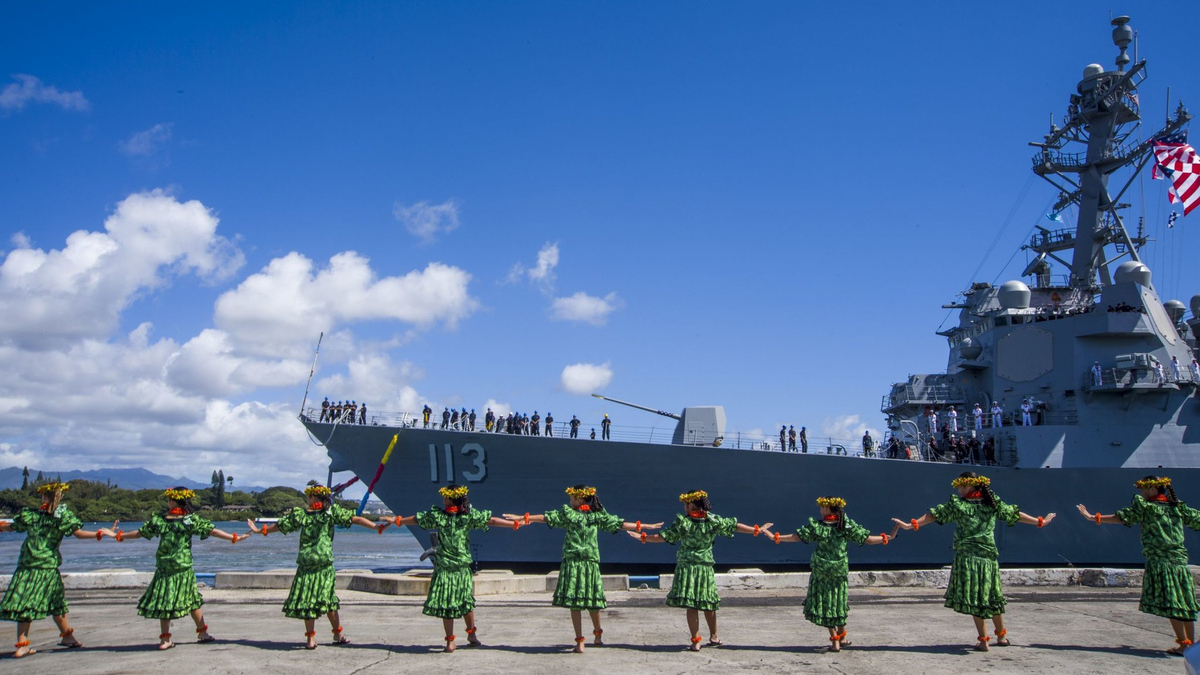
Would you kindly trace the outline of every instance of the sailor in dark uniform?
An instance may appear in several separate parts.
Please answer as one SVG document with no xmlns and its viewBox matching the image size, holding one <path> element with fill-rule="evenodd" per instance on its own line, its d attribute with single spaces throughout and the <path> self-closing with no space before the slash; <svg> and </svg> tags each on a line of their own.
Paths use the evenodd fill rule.
<svg viewBox="0 0 1200 675">
<path fill-rule="evenodd" d="M 326 421 L 328 417 L 330 404 L 328 397 L 325 398 L 321 405 L 321 411 L 319 421 L 322 422 Z"/>
<path fill-rule="evenodd" d="M 495 424 L 495 415 L 491 408 L 488 408 L 485 415 L 485 427 L 486 431 L 491 432 L 494 430 Z"/>
<path fill-rule="evenodd" d="M 459 413 L 458 409 L 453 409 L 451 413 L 450 421 L 450 425 L 451 429 L 455 430 L 459 430 Z"/>
<path fill-rule="evenodd" d="M 442 420 L 441 429 L 445 430 L 449 427 L 451 415 L 448 408 L 444 408 L 442 415 Z"/>
<path fill-rule="evenodd" d="M 367 407 L 365 403 L 359 406 L 359 424 L 365 424 L 366 417 L 367 413 Z"/>
<path fill-rule="evenodd" d="M 469 419 L 469 427 L 470 431 L 475 431 L 476 421 L 477 417 L 474 409 L 471 409 L 468 419 Z"/>
<path fill-rule="evenodd" d="M 780 443 L 780 447 L 781 451 L 787 451 L 787 446 L 786 442 L 787 440 L 787 429 L 786 425 L 782 425 L 779 434 Z"/>
<path fill-rule="evenodd" d="M 549 411 L 545 419 L 545 436 L 553 436 L 552 429 L 553 422 L 554 420 L 552 415 Z"/>
<path fill-rule="evenodd" d="M 534 413 L 530 419 L 531 425 L 531 435 L 538 436 L 540 435 L 540 422 L 541 418 L 536 409 Z"/>
<path fill-rule="evenodd" d="M 611 421 L 608 415 L 606 413 L 601 423 L 602 429 L 602 440 L 610 440 L 610 433 Z M 593 439 L 594 437 L 594 429 L 593 431 Z"/>
<path fill-rule="evenodd" d="M 797 433 L 793 425 L 789 427 L 788 436 L 788 450 L 794 452 L 797 448 Z"/>
<path fill-rule="evenodd" d="M 424 428 L 428 428 L 429 426 L 432 409 L 426 404 L 423 409 L 423 420 Z"/>
<path fill-rule="evenodd" d="M 569 423 L 570 429 L 570 438 L 578 438 L 578 431 L 581 424 L 580 420 L 578 420 L 577 416 L 573 415 Z"/>
</svg>

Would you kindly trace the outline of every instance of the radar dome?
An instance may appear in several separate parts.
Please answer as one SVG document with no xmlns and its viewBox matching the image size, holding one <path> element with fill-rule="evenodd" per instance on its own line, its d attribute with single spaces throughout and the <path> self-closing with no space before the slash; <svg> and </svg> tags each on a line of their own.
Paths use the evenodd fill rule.
<svg viewBox="0 0 1200 675">
<path fill-rule="evenodd" d="M 1133 282 L 1142 286 L 1149 286 L 1151 279 L 1151 273 L 1148 267 L 1139 262 L 1133 261 L 1128 261 L 1119 265 L 1114 275 L 1114 281 L 1120 283 Z"/>
<path fill-rule="evenodd" d="M 971 360 L 978 358 L 982 352 L 982 345 L 970 337 L 966 337 L 961 341 L 960 352 L 963 357 Z"/>
<path fill-rule="evenodd" d="M 1083 75 L 1084 79 L 1090 78 L 1103 73 L 1105 68 L 1102 65 L 1093 63 L 1088 65 L 1084 68 Z"/>
<path fill-rule="evenodd" d="M 1018 280 L 1012 280 L 1001 285 L 999 292 L 999 301 L 1003 309 L 1025 309 L 1030 306 L 1031 292 L 1028 286 L 1024 283 Z"/>
<path fill-rule="evenodd" d="M 1182 318 L 1186 312 L 1186 307 L 1180 300 L 1170 300 L 1164 303 L 1164 307 L 1168 315 L 1172 321 L 1178 323 Z"/>
</svg>

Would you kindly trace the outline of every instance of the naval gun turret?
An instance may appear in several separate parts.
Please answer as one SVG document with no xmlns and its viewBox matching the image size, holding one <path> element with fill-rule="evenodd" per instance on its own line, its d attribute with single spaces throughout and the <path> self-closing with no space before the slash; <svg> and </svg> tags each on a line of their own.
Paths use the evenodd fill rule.
<svg viewBox="0 0 1200 675">
<path fill-rule="evenodd" d="M 681 414 L 677 414 L 640 405 L 596 394 L 591 395 L 596 398 L 671 418 L 677 421 L 672 440 L 672 444 L 685 445 L 700 445 L 717 447 L 722 444 L 726 425 L 725 411 L 722 406 L 699 406 L 685 407 Z"/>
</svg>

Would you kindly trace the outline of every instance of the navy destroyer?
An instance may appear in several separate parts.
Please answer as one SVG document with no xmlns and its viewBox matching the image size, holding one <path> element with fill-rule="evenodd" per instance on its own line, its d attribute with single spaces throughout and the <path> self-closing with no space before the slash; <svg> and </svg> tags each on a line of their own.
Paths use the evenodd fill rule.
<svg viewBox="0 0 1200 675">
<path fill-rule="evenodd" d="M 1032 170 L 1062 193 L 1053 213 L 1078 210 L 1075 228 L 1039 228 L 1026 247 L 1032 260 L 1019 281 L 972 284 L 950 308 L 959 310 L 958 325 L 938 333 L 949 342 L 946 372 L 914 375 L 893 385 L 882 401 L 890 436 L 875 452 L 830 452 L 835 448 L 813 447 L 810 452 L 782 452 L 774 442 L 727 437 L 722 407 L 687 407 L 679 414 L 644 408 L 676 420 L 671 438 L 603 441 L 489 432 L 424 423 L 412 414 L 375 414 L 363 424 L 349 424 L 302 405 L 301 420 L 315 440 L 327 447 L 332 471 L 352 471 L 366 483 L 375 476 L 385 450 L 396 444 L 373 493 L 397 513 L 410 514 L 435 502 L 435 488 L 452 482 L 470 485 L 473 502 L 500 513 L 557 507 L 565 486 L 582 482 L 597 486 L 608 509 L 631 519 L 668 520 L 678 508 L 672 496 L 698 487 L 710 491 L 717 511 L 751 523 L 773 521 L 783 528 L 799 525 L 813 513 L 815 497 L 832 492 L 847 498 L 854 518 L 876 532 L 887 527 L 891 516 L 915 516 L 948 497 L 950 480 L 973 463 L 982 463 L 1000 497 L 1033 513 L 1057 512 L 1060 517 L 1044 530 L 997 530 L 1002 564 L 1139 564 L 1142 560 L 1137 536 L 1118 528 L 1097 528 L 1074 513 L 1077 502 L 1108 511 L 1129 501 L 1135 480 L 1147 474 L 1170 474 L 1183 498 L 1200 499 L 1200 375 L 1193 366 L 1200 327 L 1200 295 L 1191 298 L 1191 319 L 1183 302 L 1161 299 L 1139 251 L 1148 241 L 1143 232 L 1126 230 L 1124 197 L 1140 172 L 1155 161 L 1155 140 L 1183 130 L 1191 118 L 1181 104 L 1161 129 L 1142 130 L 1137 90 L 1146 77 L 1146 61 L 1133 62 L 1128 52 L 1134 35 L 1126 16 L 1114 19 L 1115 70 L 1089 64 L 1069 99 L 1067 116 L 1035 144 Z M 517 534 L 492 532 L 472 538 L 477 560 L 483 565 L 553 565 L 560 559 L 561 535 L 535 527 Z M 851 557 L 861 567 L 941 565 L 950 561 L 950 528 L 932 528 L 932 532 L 903 536 L 891 546 L 865 547 Z M 808 556 L 761 540 L 719 541 L 715 558 L 725 566 L 792 567 Z M 671 547 L 641 546 L 622 537 L 602 541 L 604 563 L 629 569 L 668 565 L 674 560 Z"/>
</svg>

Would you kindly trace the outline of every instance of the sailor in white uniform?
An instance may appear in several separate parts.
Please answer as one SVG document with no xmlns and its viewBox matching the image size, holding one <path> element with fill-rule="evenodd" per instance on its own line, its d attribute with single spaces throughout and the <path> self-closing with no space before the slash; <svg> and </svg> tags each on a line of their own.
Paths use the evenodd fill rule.
<svg viewBox="0 0 1200 675">
<path fill-rule="evenodd" d="M 1103 372 L 1101 367 L 1098 361 L 1096 361 L 1093 366 L 1092 371 L 1094 378 L 1094 382 L 1095 386 L 1102 386 L 1102 378 Z"/>
<path fill-rule="evenodd" d="M 957 421 L 958 413 L 952 404 L 948 409 L 947 416 L 950 430 L 953 434 L 958 431 L 957 426 Z"/>
<path fill-rule="evenodd" d="M 1182 381 L 1181 370 L 1180 365 L 1178 361 L 1177 356 L 1172 355 L 1171 360 L 1171 364 L 1173 373 L 1173 377 L 1174 381 L 1178 382 Z"/>
<path fill-rule="evenodd" d="M 1197 361 L 1197 359 L 1193 358 L 1190 368 L 1191 368 L 1192 376 L 1194 382 L 1200 383 L 1200 362 Z"/>
<path fill-rule="evenodd" d="M 993 428 L 1000 428 L 1003 424 L 1003 409 L 997 400 L 991 407 L 992 423 Z"/>
<path fill-rule="evenodd" d="M 929 433 L 933 435 L 937 433 L 937 413 L 931 408 L 927 413 L 927 417 Z"/>
<path fill-rule="evenodd" d="M 982 430 L 982 428 L 984 413 L 979 403 L 976 403 L 972 411 L 974 418 L 974 426 L 975 430 Z"/>
<path fill-rule="evenodd" d="M 1033 408 L 1028 399 L 1024 399 L 1021 406 L 1022 414 L 1022 426 L 1032 426 L 1031 412 Z"/>
<path fill-rule="evenodd" d="M 1158 383 L 1161 384 L 1165 382 L 1165 375 L 1163 366 L 1161 362 L 1155 359 L 1154 364 L 1154 368 Z"/>
</svg>

